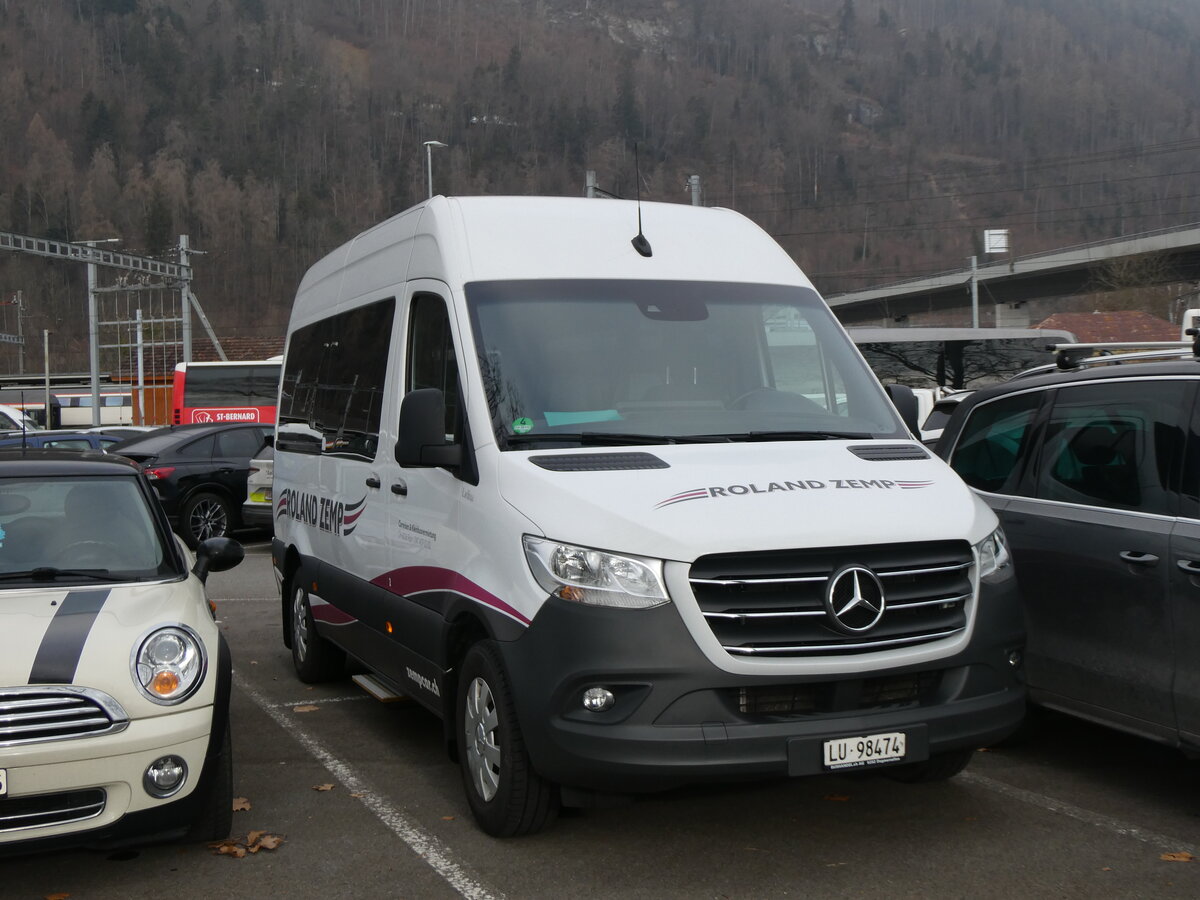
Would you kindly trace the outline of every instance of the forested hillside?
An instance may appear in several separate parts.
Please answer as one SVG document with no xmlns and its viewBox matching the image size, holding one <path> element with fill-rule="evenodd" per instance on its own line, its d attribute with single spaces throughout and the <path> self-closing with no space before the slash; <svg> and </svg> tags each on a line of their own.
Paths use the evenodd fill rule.
<svg viewBox="0 0 1200 900">
<path fill-rule="evenodd" d="M 0 230 L 74 240 L 120 237 L 129 252 L 163 255 L 184 232 L 198 251 L 195 290 L 221 335 L 280 333 L 295 284 L 309 264 L 357 231 L 425 197 L 424 140 L 445 141 L 434 157 L 436 192 L 582 194 L 588 169 L 609 194 L 634 195 L 633 146 L 639 146 L 643 198 L 687 203 L 686 178 L 699 175 L 705 204 L 735 207 L 765 225 L 827 293 L 963 265 L 985 228 L 1009 227 L 1016 254 L 1199 220 L 1197 181 L 1200 4 L 1184 0 L 295 0 L 0 0 Z M 0 257 L 0 291 L 24 291 L 32 328 L 70 329 L 82 310 L 81 271 L 7 255 Z"/>
</svg>

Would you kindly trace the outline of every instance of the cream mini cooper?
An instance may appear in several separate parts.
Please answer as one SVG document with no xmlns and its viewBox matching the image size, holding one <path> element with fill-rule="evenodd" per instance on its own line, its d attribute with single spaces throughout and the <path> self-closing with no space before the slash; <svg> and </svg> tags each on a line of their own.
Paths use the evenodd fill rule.
<svg viewBox="0 0 1200 900">
<path fill-rule="evenodd" d="M 194 557 L 173 535 L 151 487 L 131 460 L 95 452 L 0 451 L 0 855 L 68 845 L 103 846 L 184 837 L 213 841 L 229 834 L 232 806 L 232 765 L 229 726 L 230 656 L 203 587 L 208 572 L 229 569 L 242 560 L 242 545 L 223 537 L 201 543 Z"/>
</svg>

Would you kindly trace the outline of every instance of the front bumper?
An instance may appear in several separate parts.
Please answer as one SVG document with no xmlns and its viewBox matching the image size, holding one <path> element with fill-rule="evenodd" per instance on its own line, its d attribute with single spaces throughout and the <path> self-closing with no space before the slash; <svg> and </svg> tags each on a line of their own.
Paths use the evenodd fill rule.
<svg viewBox="0 0 1200 900">
<path fill-rule="evenodd" d="M 523 736 L 535 770 L 563 786 L 622 793 L 658 790 L 696 782 L 754 777 L 811 775 L 824 772 L 822 746 L 827 739 L 900 731 L 908 735 L 905 762 L 920 761 L 938 753 L 989 744 L 1014 731 L 1024 715 L 1025 692 L 1021 668 L 1008 660 L 1023 653 L 1024 634 L 1014 578 L 985 588 L 971 639 L 963 650 L 933 662 L 833 675 L 781 675 L 777 668 L 760 676 L 723 671 L 702 654 L 673 605 L 642 611 L 603 610 L 555 600 L 548 601 L 520 640 L 500 643 Z M 605 686 L 617 697 L 614 707 L 601 713 L 586 712 L 580 698 L 592 686 Z"/>
<path fill-rule="evenodd" d="M 6 748 L 0 755 L 0 764 L 7 770 L 8 796 L 0 799 L 0 856 L 66 845 L 103 845 L 152 836 L 156 839 L 182 836 L 197 816 L 198 790 L 208 757 L 214 725 L 212 706 L 132 721 L 126 731 L 101 737 Z M 181 789 L 169 799 L 155 799 L 143 787 L 143 774 L 150 763 L 166 754 L 179 756 L 187 763 L 187 778 Z M 99 799 L 99 810 L 90 804 L 83 819 L 67 811 L 73 796 Z M 217 723 L 223 737 L 225 722 Z M 51 824 L 24 824 L 50 820 Z"/>
</svg>

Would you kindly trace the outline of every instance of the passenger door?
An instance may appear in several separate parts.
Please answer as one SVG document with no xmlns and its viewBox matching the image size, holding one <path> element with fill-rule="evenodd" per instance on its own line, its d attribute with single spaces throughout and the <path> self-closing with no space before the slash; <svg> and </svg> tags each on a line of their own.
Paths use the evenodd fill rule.
<svg viewBox="0 0 1200 900">
<path fill-rule="evenodd" d="M 249 472 L 249 460 L 265 442 L 265 428 L 248 428 L 242 427 L 219 432 L 215 437 L 211 474 L 213 481 L 222 486 L 233 499 L 235 516 L 240 515 L 240 508 L 246 497 L 246 484 Z"/>
<path fill-rule="evenodd" d="M 399 677 L 413 682 L 411 669 L 436 682 L 441 671 L 428 663 L 440 657 L 439 642 L 446 605 L 456 578 L 456 567 L 459 557 L 458 511 L 466 485 L 452 471 L 437 467 L 402 467 L 391 457 L 387 460 L 383 488 L 389 511 L 389 534 L 392 540 L 391 564 L 380 582 L 392 593 L 407 599 L 397 609 L 396 638 L 412 656 L 405 657 Z M 448 444 L 464 441 L 461 382 L 456 329 L 445 284 L 433 281 L 421 281 L 410 284 L 406 333 L 402 396 L 416 389 L 439 388 L 445 396 L 445 436 Z M 429 681 L 418 681 L 424 690 L 413 692 L 423 702 L 429 702 Z"/>
<path fill-rule="evenodd" d="M 1183 485 L 1183 508 L 1173 536 L 1169 575 L 1171 596 L 1174 615 L 1174 652 L 1176 664 L 1175 701 L 1180 733 L 1194 745 L 1200 742 L 1200 400 L 1193 404 L 1192 426 L 1189 434 Z"/>
<path fill-rule="evenodd" d="M 1036 440 L 1026 450 L 1037 449 L 1033 467 L 1025 469 L 1019 488 L 1000 513 L 1012 549 L 1028 623 L 1027 672 L 1033 699 L 1137 732 L 1169 739 L 1175 733 L 1173 623 L 1167 588 L 1173 570 L 1171 542 L 1179 507 L 1177 488 L 1184 446 L 1183 410 L 1190 408 L 1191 385 L 1183 381 L 1140 379 L 1065 386 L 1054 392 L 1053 405 Z"/>
</svg>

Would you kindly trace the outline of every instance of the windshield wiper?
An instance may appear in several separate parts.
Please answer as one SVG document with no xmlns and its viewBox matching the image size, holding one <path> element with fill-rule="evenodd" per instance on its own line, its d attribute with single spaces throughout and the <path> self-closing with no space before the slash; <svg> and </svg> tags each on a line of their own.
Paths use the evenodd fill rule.
<svg viewBox="0 0 1200 900">
<path fill-rule="evenodd" d="M 505 438 L 509 444 L 526 444 L 543 442 L 564 443 L 577 443 L 583 445 L 643 445 L 701 443 L 725 443 L 731 440 L 731 436 L 721 435 L 655 435 L 634 433 L 597 432 L 563 433 L 533 433 L 509 435 Z"/>
<path fill-rule="evenodd" d="M 86 578 L 98 580 L 114 580 L 109 569 L 71 569 L 42 566 L 27 570 L 0 573 L 0 581 L 18 581 L 22 580 L 41 581 L 51 581 L 60 578 Z"/>
<path fill-rule="evenodd" d="M 761 441 L 795 441 L 853 439 L 870 439 L 874 436 L 870 433 L 809 430 L 802 431 L 758 431 L 750 432 L 740 435 L 729 435 L 730 440 Z"/>
</svg>

